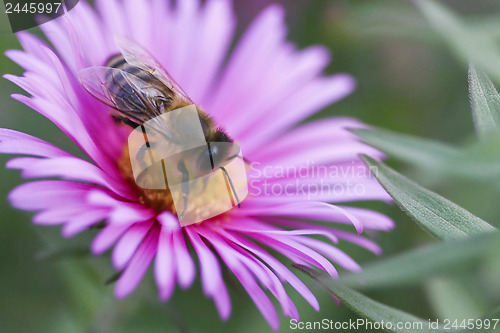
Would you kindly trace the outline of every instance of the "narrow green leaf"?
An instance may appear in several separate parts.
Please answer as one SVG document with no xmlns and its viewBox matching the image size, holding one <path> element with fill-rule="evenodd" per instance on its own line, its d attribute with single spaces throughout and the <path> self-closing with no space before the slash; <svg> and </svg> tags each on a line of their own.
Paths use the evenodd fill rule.
<svg viewBox="0 0 500 333">
<path fill-rule="evenodd" d="M 443 38 L 464 63 L 472 62 L 487 72 L 500 82 L 500 66 L 497 65 L 500 63 L 500 48 L 495 39 L 492 35 L 483 34 L 472 28 L 470 28 L 454 13 L 447 8 L 436 2 L 431 0 L 413 0 L 433 27 Z"/>
<path fill-rule="evenodd" d="M 363 142 L 384 152 L 395 158 L 408 163 L 426 173 L 427 179 L 443 180 L 451 177 L 466 178 L 486 182 L 491 185 L 499 179 L 500 175 L 500 132 L 496 135 L 489 135 L 487 140 L 480 140 L 472 142 L 460 148 L 456 148 L 436 141 L 377 128 L 369 129 L 350 129 L 350 131 L 358 135 Z"/>
<path fill-rule="evenodd" d="M 386 305 L 371 299 L 360 293 L 338 283 L 332 282 L 325 285 L 329 291 L 337 297 L 352 310 L 361 316 L 375 323 L 384 323 L 385 332 L 396 332 L 400 333 L 405 332 L 411 333 L 418 332 L 426 333 L 429 332 L 441 332 L 440 330 L 430 329 L 427 321 L 412 315 Z M 409 324 L 408 328 L 397 328 L 398 323 Z M 364 325 L 358 328 L 363 329 Z"/>
<path fill-rule="evenodd" d="M 489 135 L 493 132 L 499 131 L 500 127 L 500 96 L 491 81 L 485 73 L 477 69 L 471 64 L 469 67 L 469 90 L 474 122 L 477 132 L 481 135 Z"/>
<path fill-rule="evenodd" d="M 474 318 L 480 318 L 488 309 L 485 303 L 481 301 L 476 297 L 474 288 L 471 288 L 470 281 L 464 281 L 459 275 L 453 276 L 433 278 L 426 282 L 426 290 L 427 298 L 434 311 L 437 318 L 449 318 L 457 319 L 461 321 L 465 319 Z"/>
<path fill-rule="evenodd" d="M 438 239 L 456 239 L 481 233 L 496 230 L 496 229 L 483 220 L 475 216 L 466 210 L 433 192 L 422 187 L 383 164 L 367 156 L 362 156 L 364 161 L 381 184 L 393 198 L 397 204 L 425 230 Z"/>
<path fill-rule="evenodd" d="M 500 132 L 496 135 L 488 135 L 486 140 L 478 140 L 466 146 L 461 149 L 461 155 L 454 161 L 450 161 L 450 166 L 452 166 L 449 171 L 456 176 L 469 178 L 487 182 L 490 185 L 497 184 L 500 177 Z"/>
<path fill-rule="evenodd" d="M 359 273 L 344 275 L 340 280 L 343 284 L 360 289 L 364 289 L 378 287 L 392 287 L 395 285 L 405 285 L 420 282 L 426 278 L 460 270 L 467 269 L 482 264 L 487 258 L 487 254 L 498 250 L 497 246 L 500 242 L 499 233 L 489 233 L 452 241 L 447 241 L 412 250 L 402 254 L 369 264 L 363 267 L 363 271 Z"/>
<path fill-rule="evenodd" d="M 356 326 L 351 328 L 358 330 L 359 329 L 373 331 L 373 327 L 367 325 L 377 325 L 377 330 L 396 333 L 417 332 L 442 332 L 438 329 L 431 329 L 425 320 L 375 301 L 360 293 L 331 279 L 328 275 L 305 266 L 298 264 L 294 266 L 312 277 L 316 283 L 325 288 L 353 311 L 370 322 L 356 320 Z M 410 326 L 398 326 L 398 323 L 406 324 Z"/>
<path fill-rule="evenodd" d="M 470 332 L 470 330 L 457 330 L 448 328 L 436 327 L 437 322 L 423 319 L 413 315 L 386 305 L 372 299 L 340 283 L 323 272 L 313 269 L 307 266 L 296 264 L 295 267 L 301 270 L 313 278 L 316 283 L 328 290 L 331 294 L 336 296 L 339 300 L 353 311 L 374 324 L 372 325 L 366 321 L 356 321 L 357 326 L 353 328 L 370 331 L 379 330 L 392 333 L 412 333 L 416 332 L 429 333 L 460 332 Z M 489 318 L 498 314 L 497 309 L 484 318 Z M 374 328 L 376 324 L 377 329 Z"/>
</svg>

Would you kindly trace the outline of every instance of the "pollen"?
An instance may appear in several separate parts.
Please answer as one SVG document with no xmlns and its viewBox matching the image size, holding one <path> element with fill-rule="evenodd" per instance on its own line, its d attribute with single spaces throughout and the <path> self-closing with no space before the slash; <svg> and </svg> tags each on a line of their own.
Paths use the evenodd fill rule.
<svg viewBox="0 0 500 333">
<path fill-rule="evenodd" d="M 164 211 L 170 211 L 176 214 L 176 211 L 171 193 L 169 189 L 162 190 L 152 189 L 145 189 L 137 186 L 134 179 L 128 146 L 125 146 L 123 153 L 118 162 L 118 166 L 121 174 L 125 181 L 132 187 L 136 189 L 138 200 L 140 203 L 152 208 L 159 212 Z"/>
</svg>

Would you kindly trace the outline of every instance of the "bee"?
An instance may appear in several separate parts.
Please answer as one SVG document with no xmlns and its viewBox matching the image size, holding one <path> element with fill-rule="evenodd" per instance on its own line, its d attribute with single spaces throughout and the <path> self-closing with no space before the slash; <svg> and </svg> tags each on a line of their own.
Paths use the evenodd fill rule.
<svg viewBox="0 0 500 333">
<path fill-rule="evenodd" d="M 198 169 L 190 172 L 199 175 L 206 174 L 219 168 L 225 173 L 225 177 L 229 182 L 240 208 L 240 202 L 237 196 L 233 185 L 224 165 L 238 156 L 234 148 L 233 141 L 223 128 L 218 127 L 209 115 L 192 101 L 176 82 L 152 55 L 138 44 L 124 37 L 116 37 L 115 41 L 121 53 L 111 56 L 104 66 L 97 66 L 79 70 L 78 77 L 83 87 L 93 96 L 113 109 L 113 116 L 129 126 L 136 128 L 151 120 L 170 112 L 194 104 L 208 149 L 199 150 L 198 156 L 190 156 L 190 160 L 210 160 L 210 163 L 196 163 Z M 183 128 L 170 124 L 159 122 L 155 127 L 164 139 L 174 145 L 183 137 Z M 181 174 L 183 184 L 194 177 L 188 170 L 186 159 L 181 159 L 176 167 Z M 146 142 L 144 146 L 137 152 L 136 160 L 143 160 L 145 153 L 154 143 Z M 186 209 L 188 196 L 190 190 L 188 186 L 183 186 L 184 210 Z M 214 144 L 222 142 L 230 144 L 220 145 Z"/>
</svg>

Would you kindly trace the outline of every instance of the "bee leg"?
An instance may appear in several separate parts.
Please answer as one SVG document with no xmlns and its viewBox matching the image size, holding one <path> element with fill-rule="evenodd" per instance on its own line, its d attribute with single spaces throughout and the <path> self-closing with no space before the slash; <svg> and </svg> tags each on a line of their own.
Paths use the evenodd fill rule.
<svg viewBox="0 0 500 333">
<path fill-rule="evenodd" d="M 149 158 L 151 162 L 154 162 L 152 154 L 150 150 L 149 149 L 154 147 L 156 144 L 153 142 L 146 141 L 139 149 L 136 154 L 135 157 L 136 160 L 139 164 L 142 169 L 145 170 L 148 168 L 148 164 L 145 161 L 147 151 L 149 154 Z M 138 176 L 136 180 L 137 184 L 141 183 L 142 178 L 148 173 L 144 172 L 141 172 Z"/>
<path fill-rule="evenodd" d="M 145 142 L 137 152 L 136 155 L 136 160 L 140 163 L 142 168 L 144 169 L 148 166 L 145 162 L 145 156 L 148 149 L 152 148 L 156 145 L 152 142 Z M 150 158 L 152 159 L 152 157 L 150 154 Z"/>
<path fill-rule="evenodd" d="M 147 144 L 145 142 L 137 152 L 136 155 L 136 159 L 140 164 L 143 169 L 145 169 L 147 166 L 144 160 L 147 149 L 149 148 Z"/>
<path fill-rule="evenodd" d="M 136 128 L 137 127 L 141 125 L 133 121 L 126 117 L 121 116 L 113 115 L 113 120 L 117 123 L 122 123 L 132 128 Z"/>
<path fill-rule="evenodd" d="M 226 178 L 229 182 L 230 186 L 235 197 L 239 208 L 241 208 L 241 203 L 235 190 L 234 186 L 230 177 L 227 171 L 224 167 L 220 167 L 220 168 L 224 173 L 226 177 Z"/>
<path fill-rule="evenodd" d="M 182 173 L 182 181 L 181 186 L 184 205 L 183 209 L 180 215 L 179 214 L 179 218 L 180 220 L 183 216 L 187 208 L 188 201 L 188 197 L 190 190 L 188 182 L 189 180 L 189 174 L 185 165 L 184 161 L 179 161 L 179 162 L 177 166 L 178 170 Z"/>
</svg>

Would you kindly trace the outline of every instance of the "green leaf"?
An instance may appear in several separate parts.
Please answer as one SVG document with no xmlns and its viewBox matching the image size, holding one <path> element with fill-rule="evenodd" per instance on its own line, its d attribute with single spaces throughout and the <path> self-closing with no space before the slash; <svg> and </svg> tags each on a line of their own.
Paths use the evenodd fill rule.
<svg viewBox="0 0 500 333">
<path fill-rule="evenodd" d="M 469 67 L 469 89 L 474 122 L 477 132 L 482 136 L 486 135 L 489 136 L 493 132 L 499 131 L 500 125 L 500 96 L 493 84 L 486 74 L 482 71 L 478 70 L 471 64 Z"/>
<path fill-rule="evenodd" d="M 500 175 L 500 135 L 489 135 L 486 140 L 478 140 L 466 146 L 461 149 L 461 155 L 455 160 L 450 162 L 450 166 L 452 166 L 449 171 L 457 176 L 486 181 L 490 185 L 499 183 Z"/>
<path fill-rule="evenodd" d="M 471 62 L 486 71 L 500 82 L 500 66 L 497 65 L 500 63 L 500 48 L 494 37 L 490 34 L 484 34 L 474 29 L 469 27 L 454 13 L 447 8 L 431 0 L 413 0 L 433 27 L 448 44 L 461 60 L 468 64 Z"/>
<path fill-rule="evenodd" d="M 381 323 L 385 323 L 385 332 L 410 332 L 408 333 L 419 332 L 425 333 L 428 332 L 441 332 L 431 329 L 429 329 L 427 321 L 412 315 L 373 300 L 358 292 L 340 284 L 334 282 L 330 282 L 325 285 L 329 291 L 337 297 L 352 310 L 361 316 L 373 322 Z M 397 329 L 397 323 L 414 323 L 411 325 L 420 325 L 409 329 Z"/>
<path fill-rule="evenodd" d="M 489 233 L 452 241 L 447 241 L 421 248 L 415 249 L 399 255 L 369 264 L 363 267 L 363 271 L 359 273 L 344 275 L 339 281 L 346 285 L 358 289 L 364 289 L 378 287 L 392 287 L 395 285 L 405 285 L 420 282 L 426 278 L 465 269 L 482 264 L 487 258 L 487 254 L 498 250 L 497 246 L 500 242 L 499 232 Z"/>
<path fill-rule="evenodd" d="M 331 277 L 322 272 L 320 272 L 307 266 L 296 264 L 294 266 L 312 277 L 316 283 L 325 288 L 331 293 L 337 297 L 340 301 L 362 317 L 378 325 L 384 325 L 381 329 L 387 332 L 401 333 L 408 332 L 442 332 L 439 330 L 429 329 L 428 322 L 422 319 L 394 308 L 388 306 L 371 299 L 360 293 L 331 279 Z M 411 323 L 412 326 L 407 328 L 398 328 L 397 323 Z M 361 329 L 366 328 L 365 322 L 356 321 L 359 326 L 353 329 Z"/>
<path fill-rule="evenodd" d="M 474 141 L 460 148 L 456 148 L 436 141 L 376 128 L 369 129 L 351 129 L 349 130 L 359 136 L 362 141 L 394 157 L 407 163 L 425 173 L 427 180 L 443 181 L 451 177 L 464 178 L 485 182 L 489 185 L 497 183 L 500 176 L 500 135 L 490 135 L 487 140 L 480 140 Z"/>
<path fill-rule="evenodd" d="M 374 300 L 346 286 L 338 281 L 333 279 L 323 272 L 300 264 L 295 264 L 294 267 L 298 268 L 313 278 L 316 283 L 325 288 L 333 295 L 335 295 L 339 300 L 353 311 L 369 321 L 383 326 L 380 330 L 393 333 L 412 333 L 416 332 L 431 333 L 456 332 L 468 332 L 471 330 L 460 330 L 446 329 L 439 327 L 430 327 L 430 321 L 418 317 L 400 310 L 391 307 Z M 370 326 L 364 321 L 360 322 L 356 321 L 359 326 L 354 329 L 365 329 Z M 486 318 L 497 315 L 497 310 L 493 310 Z M 398 322 L 406 326 L 398 326 Z M 374 331 L 372 328 L 367 330 Z"/>
<path fill-rule="evenodd" d="M 483 220 L 475 216 L 466 210 L 433 192 L 422 187 L 383 164 L 367 156 L 362 156 L 364 161 L 384 188 L 385 188 L 399 206 L 403 210 L 416 221 L 416 223 L 433 236 L 439 239 L 455 239 L 496 230 L 495 228 Z"/>
<path fill-rule="evenodd" d="M 462 320 L 472 318 L 480 318 L 488 309 L 484 303 L 479 300 L 474 290 L 471 290 L 470 281 L 464 280 L 459 275 L 442 278 L 438 278 L 430 279 L 426 284 L 426 292 L 428 300 L 434 310 L 436 317 L 441 318 L 450 318 Z"/>
</svg>

